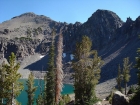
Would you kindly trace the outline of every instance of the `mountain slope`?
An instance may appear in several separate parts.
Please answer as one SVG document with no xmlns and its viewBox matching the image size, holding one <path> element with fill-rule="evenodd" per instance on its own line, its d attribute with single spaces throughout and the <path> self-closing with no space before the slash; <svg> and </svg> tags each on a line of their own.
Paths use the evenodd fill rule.
<svg viewBox="0 0 140 105">
<path fill-rule="evenodd" d="M 123 58 L 126 57 L 130 57 L 130 61 L 135 63 L 136 51 L 140 44 L 138 37 L 140 34 L 140 15 L 134 22 L 131 18 L 127 18 L 127 22 L 123 22 L 118 15 L 111 11 L 105 10 L 98 10 L 84 23 L 77 22 L 74 24 L 69 24 L 55 21 L 45 16 L 41 15 L 37 15 L 33 13 L 25 13 L 19 16 L 13 17 L 11 20 L 3 22 L 0 26 L 0 58 L 8 58 L 11 52 L 15 53 L 19 62 L 21 62 L 21 66 L 20 71 L 24 77 L 28 75 L 29 71 L 31 70 L 35 71 L 46 70 L 47 58 L 47 54 L 49 50 L 49 46 L 51 41 L 51 37 L 50 34 L 53 27 L 56 29 L 56 33 L 58 34 L 61 27 L 63 27 L 63 32 L 64 40 L 63 38 L 64 46 L 64 52 L 66 55 L 63 60 L 64 66 L 65 77 L 64 81 L 67 83 L 73 81 L 70 77 L 71 73 L 71 55 L 74 51 L 76 42 L 80 40 L 83 35 L 86 35 L 90 37 L 93 43 L 92 49 L 96 49 L 104 61 L 104 65 L 102 68 L 100 83 L 98 86 L 107 87 L 104 89 L 108 89 L 108 91 L 116 85 L 115 80 L 117 73 L 118 64 L 122 64 Z M 129 84 L 136 83 L 136 69 L 131 70 L 132 78 Z M 105 91 L 103 88 L 99 89 L 101 93 Z M 57 35 L 56 38 L 57 41 Z"/>
</svg>

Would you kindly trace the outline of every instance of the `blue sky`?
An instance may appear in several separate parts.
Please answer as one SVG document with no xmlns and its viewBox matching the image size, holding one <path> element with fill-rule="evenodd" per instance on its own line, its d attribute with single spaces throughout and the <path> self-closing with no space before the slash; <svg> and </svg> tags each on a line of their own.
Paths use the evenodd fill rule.
<svg viewBox="0 0 140 105">
<path fill-rule="evenodd" d="M 87 21 L 87 20 L 97 9 L 101 9 L 110 10 L 114 12 L 124 21 L 126 21 L 126 18 L 130 16 L 134 21 L 139 15 L 140 17 L 140 0 L 0 0 L 0 23 L 4 21 L 8 20 L 15 16 L 17 16 L 23 13 L 28 12 L 34 12 L 34 13 L 39 15 L 43 15 L 47 16 L 56 21 L 71 23 L 75 23 L 77 21 L 82 22 L 82 23 Z"/>
</svg>

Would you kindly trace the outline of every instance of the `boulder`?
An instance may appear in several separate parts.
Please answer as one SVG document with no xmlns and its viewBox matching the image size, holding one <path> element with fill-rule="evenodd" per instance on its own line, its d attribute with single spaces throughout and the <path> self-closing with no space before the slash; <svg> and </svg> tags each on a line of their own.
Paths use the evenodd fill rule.
<svg viewBox="0 0 140 105">
<path fill-rule="evenodd" d="M 112 101 L 112 105 L 128 105 L 129 103 L 129 98 L 127 97 L 119 91 L 115 91 L 113 94 Z"/>
</svg>

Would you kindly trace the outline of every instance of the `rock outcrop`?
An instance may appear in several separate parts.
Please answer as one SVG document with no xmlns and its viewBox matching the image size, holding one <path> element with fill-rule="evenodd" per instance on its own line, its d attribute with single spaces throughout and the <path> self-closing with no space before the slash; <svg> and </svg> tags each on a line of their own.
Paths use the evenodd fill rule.
<svg viewBox="0 0 140 105">
<path fill-rule="evenodd" d="M 23 37 L 19 39 L 15 39 L 7 40 L 6 38 L 2 38 L 1 36 L 0 41 L 0 47 L 1 55 L 2 53 L 4 58 L 8 58 L 12 51 L 13 52 L 16 54 L 17 58 L 18 59 L 22 59 L 26 57 L 27 56 L 36 54 L 35 53 L 35 51 L 41 42 L 39 40 L 35 40 L 24 38 Z"/>
<path fill-rule="evenodd" d="M 128 97 L 127 97 L 119 91 L 117 91 L 113 93 L 112 101 L 112 105 L 129 105 L 129 101 Z"/>
</svg>

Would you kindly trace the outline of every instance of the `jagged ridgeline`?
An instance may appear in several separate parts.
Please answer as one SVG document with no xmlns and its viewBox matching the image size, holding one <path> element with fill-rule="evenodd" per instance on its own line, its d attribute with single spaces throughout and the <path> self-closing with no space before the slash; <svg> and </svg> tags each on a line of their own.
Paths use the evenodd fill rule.
<svg viewBox="0 0 140 105">
<path fill-rule="evenodd" d="M 84 23 L 77 22 L 73 24 L 69 24 L 65 22 L 57 22 L 48 17 L 41 15 L 37 15 L 31 12 L 22 14 L 0 24 L 0 58 L 8 58 L 12 51 L 16 54 L 18 60 L 21 64 L 20 71 L 25 78 L 27 74 L 29 74 L 29 70 L 36 71 L 46 70 L 46 63 L 48 58 L 48 54 L 49 48 L 51 41 L 51 34 L 52 28 L 56 28 L 56 41 L 58 36 L 59 30 L 63 27 L 62 33 L 63 35 L 64 54 L 65 56 L 63 57 L 64 71 L 65 74 L 71 74 L 71 57 L 75 48 L 75 43 L 81 39 L 83 35 L 87 35 L 91 39 L 93 44 L 92 49 L 97 50 L 99 54 L 105 62 L 102 68 L 101 77 L 100 81 L 102 82 L 116 77 L 117 73 L 118 64 L 121 63 L 123 58 L 129 56 L 131 62 L 135 62 L 136 50 L 140 44 L 138 37 L 140 34 L 140 15 L 135 21 L 130 18 L 127 18 L 126 22 L 123 22 L 116 13 L 108 10 L 97 10 L 92 16 L 88 18 L 86 22 Z M 69 75 L 65 75 L 64 82 L 72 82 Z M 130 83 L 134 83 L 135 79 L 130 81 Z M 135 76 L 135 70 L 131 73 Z M 35 74 L 36 78 L 39 75 Z"/>
</svg>

